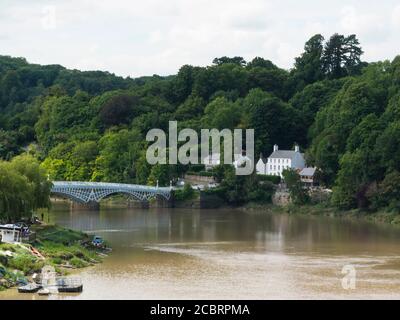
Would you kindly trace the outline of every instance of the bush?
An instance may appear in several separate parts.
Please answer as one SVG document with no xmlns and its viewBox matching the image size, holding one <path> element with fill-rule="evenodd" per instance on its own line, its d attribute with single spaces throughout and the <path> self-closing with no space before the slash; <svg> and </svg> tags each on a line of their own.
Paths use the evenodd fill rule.
<svg viewBox="0 0 400 320">
<path fill-rule="evenodd" d="M 75 267 L 78 268 L 82 268 L 88 266 L 88 263 L 81 259 L 77 257 L 74 257 L 70 260 L 70 264 Z"/>
<path fill-rule="evenodd" d="M 184 188 L 180 190 L 176 190 L 175 193 L 175 200 L 176 200 L 180 201 L 193 199 L 195 196 L 196 192 L 189 183 L 184 184 Z"/>
<path fill-rule="evenodd" d="M 31 272 L 40 272 L 40 271 L 44 264 L 42 261 L 38 261 L 36 258 L 29 254 L 22 254 L 15 257 L 14 257 L 8 261 L 8 267 L 12 269 L 13 268 L 14 269 L 21 270 L 25 275 Z"/>
</svg>

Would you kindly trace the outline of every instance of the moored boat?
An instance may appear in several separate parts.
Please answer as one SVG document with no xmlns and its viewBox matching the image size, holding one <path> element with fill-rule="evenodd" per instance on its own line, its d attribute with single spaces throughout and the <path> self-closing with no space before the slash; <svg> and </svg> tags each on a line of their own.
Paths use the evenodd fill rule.
<svg viewBox="0 0 400 320">
<path fill-rule="evenodd" d="M 80 279 L 74 278 L 60 278 L 62 279 L 58 279 L 57 284 L 58 292 L 63 293 L 78 293 L 83 291 L 83 285 Z"/>
<path fill-rule="evenodd" d="M 50 290 L 45 288 L 43 288 L 38 291 L 38 295 L 40 295 L 45 296 L 50 294 Z"/>
<path fill-rule="evenodd" d="M 21 293 L 34 293 L 38 291 L 43 287 L 35 283 L 29 283 L 29 284 L 22 286 L 18 287 L 18 292 Z"/>
</svg>

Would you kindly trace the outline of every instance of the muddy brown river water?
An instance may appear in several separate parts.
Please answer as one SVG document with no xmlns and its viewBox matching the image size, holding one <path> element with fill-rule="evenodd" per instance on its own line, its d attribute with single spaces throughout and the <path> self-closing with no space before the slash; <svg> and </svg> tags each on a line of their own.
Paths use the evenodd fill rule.
<svg viewBox="0 0 400 320">
<path fill-rule="evenodd" d="M 103 208 L 99 211 L 72 211 L 67 204 L 56 204 L 50 214 L 50 220 L 63 226 L 101 236 L 107 240 L 114 250 L 102 263 L 79 272 L 85 288 L 80 295 L 54 294 L 47 297 L 40 297 L 36 294 L 18 294 L 15 288 L 0 293 L 0 299 L 400 299 L 400 228 L 363 222 L 323 217 L 270 214 L 263 211 L 253 211 L 249 213 L 237 210 L 141 209 Z M 355 272 L 341 273 L 344 267 Z"/>
</svg>

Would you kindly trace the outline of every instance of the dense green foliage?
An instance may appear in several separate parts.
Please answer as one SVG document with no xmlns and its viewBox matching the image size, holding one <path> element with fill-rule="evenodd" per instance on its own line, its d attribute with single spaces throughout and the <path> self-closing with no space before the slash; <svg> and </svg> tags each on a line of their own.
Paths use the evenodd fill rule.
<svg viewBox="0 0 400 320">
<path fill-rule="evenodd" d="M 307 191 L 304 187 L 302 182 L 301 181 L 300 176 L 295 170 L 291 169 L 285 169 L 282 174 L 285 182 L 289 191 L 291 199 L 293 204 L 298 205 L 303 205 L 309 202 L 309 196 Z"/>
<path fill-rule="evenodd" d="M 275 191 L 275 186 L 271 181 L 267 181 L 255 173 L 248 175 L 236 175 L 235 170 L 231 165 L 218 165 L 214 171 L 216 181 L 221 181 L 220 185 L 215 189 L 211 189 L 207 191 L 212 194 L 216 194 L 226 202 L 232 205 L 242 205 L 249 202 L 267 203 L 271 203 L 273 195 Z"/>
<path fill-rule="evenodd" d="M 185 183 L 184 187 L 181 189 L 176 190 L 174 194 L 174 199 L 180 201 L 184 200 L 188 200 L 192 199 L 196 197 L 196 192 L 192 187 L 190 183 Z"/>
<path fill-rule="evenodd" d="M 360 60 L 363 52 L 355 35 L 347 36 L 336 34 L 326 40 L 320 35 L 316 35 L 306 42 L 304 52 L 295 59 L 294 67 L 289 71 L 281 69 L 268 60 L 258 56 L 248 63 L 241 57 L 222 57 L 214 59 L 212 65 L 205 67 L 183 65 L 175 76 L 164 77 L 156 76 L 133 79 L 124 79 L 108 73 L 71 71 L 59 66 L 42 66 L 29 64 L 22 58 L 0 57 L 0 158 L 9 159 L 26 150 L 42 161 L 52 179 L 107 181 L 169 185 L 170 181 L 188 170 L 195 171 L 188 167 L 164 165 L 150 166 L 145 159 L 146 144 L 145 137 L 149 129 L 156 128 L 167 130 L 169 120 L 177 120 L 179 128 L 255 128 L 255 153 L 269 155 L 275 142 L 282 149 L 291 148 L 296 141 L 306 152 L 308 163 L 320 168 L 323 184 L 334 189 L 332 203 L 341 208 L 398 208 L 396 180 L 400 171 L 400 56 L 393 60 L 368 64 Z M 236 186 L 226 198 L 238 197 L 238 203 L 253 197 L 251 189 L 241 190 L 240 184 L 247 185 L 247 178 L 229 176 L 222 171 L 219 176 L 226 188 Z"/>
<path fill-rule="evenodd" d="M 23 216 L 30 217 L 34 210 L 40 208 L 47 208 L 50 204 L 49 196 L 50 196 L 51 183 L 48 179 L 44 169 L 40 165 L 38 161 L 31 156 L 27 155 L 16 156 L 11 162 L 0 161 L 0 220 L 13 221 Z"/>
</svg>

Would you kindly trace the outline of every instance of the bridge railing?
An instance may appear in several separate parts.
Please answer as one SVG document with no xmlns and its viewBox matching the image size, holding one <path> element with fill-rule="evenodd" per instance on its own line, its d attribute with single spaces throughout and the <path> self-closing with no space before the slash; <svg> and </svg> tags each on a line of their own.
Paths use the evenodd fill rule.
<svg viewBox="0 0 400 320">
<path fill-rule="evenodd" d="M 99 182 L 90 182 L 70 181 L 53 181 L 53 187 L 62 188 L 112 188 L 127 189 L 131 189 L 149 191 L 169 191 L 172 189 L 169 187 L 164 187 L 148 186 L 132 184 L 113 183 Z"/>
</svg>

